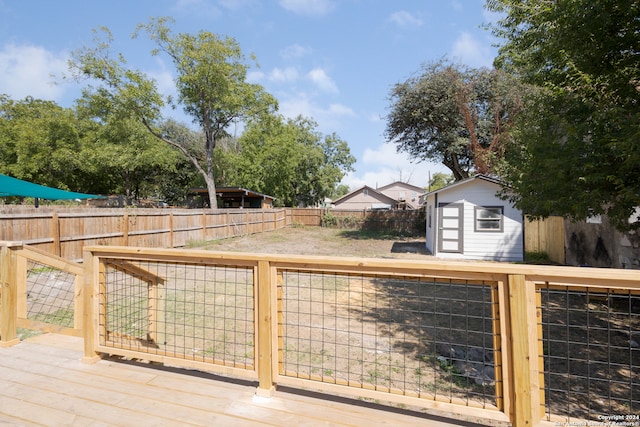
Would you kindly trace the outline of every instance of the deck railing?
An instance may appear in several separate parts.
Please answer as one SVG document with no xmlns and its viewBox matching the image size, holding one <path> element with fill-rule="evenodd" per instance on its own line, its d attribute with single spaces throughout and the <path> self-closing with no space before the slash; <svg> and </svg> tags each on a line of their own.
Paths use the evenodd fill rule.
<svg viewBox="0 0 640 427">
<path fill-rule="evenodd" d="M 228 253 L 206 251 L 93 246 L 85 249 L 83 287 L 74 304 L 82 313 L 86 362 L 104 353 L 205 370 L 256 381 L 259 395 L 269 395 L 277 384 L 405 405 L 445 410 L 453 413 L 509 422 L 516 426 L 615 420 L 635 421 L 640 409 L 640 278 L 635 271 L 484 263 L 370 259 Z M 0 344 L 15 344 L 15 320 L 20 292 L 16 284 L 26 273 L 26 263 L 18 264 L 24 248 L 8 245 L 2 249 L 2 302 L 0 318 Z"/>
</svg>

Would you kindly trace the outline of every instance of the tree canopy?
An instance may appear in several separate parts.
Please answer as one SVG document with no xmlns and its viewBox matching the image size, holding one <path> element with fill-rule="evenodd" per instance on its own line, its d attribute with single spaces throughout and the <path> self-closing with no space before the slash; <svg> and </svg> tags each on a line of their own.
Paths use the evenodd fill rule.
<svg viewBox="0 0 640 427">
<path fill-rule="evenodd" d="M 83 131 L 73 110 L 63 108 L 51 101 L 46 101 L 28 97 L 23 100 L 15 101 L 4 95 L 0 95 L 0 172 L 23 180 L 34 181 L 40 184 L 71 191 L 86 192 L 93 190 L 84 178 L 85 164 L 78 154 L 83 151 L 84 144 Z"/>
<path fill-rule="evenodd" d="M 606 213 L 618 229 L 640 228 L 636 210 L 640 203 L 640 73 L 640 33 L 638 22 L 640 3 L 634 0 L 596 0 L 549 1 L 525 0 L 488 0 L 487 7 L 503 16 L 491 29 L 503 41 L 495 64 L 501 68 L 540 88 L 533 104 L 518 126 L 518 149 L 508 153 L 509 166 L 504 175 L 513 188 L 509 196 L 521 209 L 535 217 L 560 215 L 581 221 L 591 215 Z"/>
<path fill-rule="evenodd" d="M 157 18 L 139 26 L 133 37 L 144 31 L 158 47 L 151 54 L 167 54 L 175 66 L 177 99 L 165 99 L 159 92 L 154 81 L 142 72 L 130 68 L 122 54 L 113 59 L 111 55 L 112 36 L 107 28 L 102 29 L 103 37 L 97 39 L 94 47 L 86 47 L 75 52 L 71 64 L 75 77 L 91 77 L 102 84 L 97 88 L 89 88 L 86 93 L 99 105 L 108 106 L 116 117 L 137 117 L 154 136 L 179 150 L 201 174 L 208 188 L 211 208 L 217 209 L 214 172 L 214 151 L 219 140 L 225 137 L 227 127 L 235 121 L 241 121 L 277 108 L 276 100 L 260 86 L 246 82 L 246 74 L 249 66 L 237 42 L 232 38 L 219 36 L 207 31 L 201 31 L 194 35 L 185 33 L 173 34 L 169 26 L 170 20 L 166 18 Z M 201 150 L 194 150 L 162 133 L 158 126 L 165 101 L 182 108 L 202 130 Z"/>
<path fill-rule="evenodd" d="M 440 162 L 451 170 L 456 181 L 469 177 L 470 173 L 490 173 L 499 167 L 505 147 L 510 140 L 509 132 L 514 118 L 523 108 L 525 89 L 512 77 L 501 71 L 485 69 L 475 69 L 442 61 L 423 65 L 420 74 L 394 86 L 390 94 L 391 105 L 385 132 L 387 141 L 395 143 L 398 150 L 408 153 L 414 159 Z"/>
<path fill-rule="evenodd" d="M 262 115 L 260 120 L 251 121 L 239 139 L 234 158 L 230 162 L 236 166 L 229 172 L 236 175 L 226 178 L 239 185 L 276 197 L 276 204 L 284 206 L 313 206 L 323 201 L 325 197 L 331 196 L 345 173 L 351 170 L 355 159 L 350 153 L 348 145 L 335 134 L 323 135 L 316 130 L 317 124 L 311 119 L 300 117 L 286 120 L 279 115 Z"/>
</svg>

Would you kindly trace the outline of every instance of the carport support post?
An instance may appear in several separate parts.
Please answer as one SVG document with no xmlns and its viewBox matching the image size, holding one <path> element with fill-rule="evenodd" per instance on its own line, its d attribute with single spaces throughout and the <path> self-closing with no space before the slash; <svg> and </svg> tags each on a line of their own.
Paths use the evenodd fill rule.
<svg viewBox="0 0 640 427">
<path fill-rule="evenodd" d="M 265 260 L 259 260 L 256 273 L 257 281 L 257 326 L 257 363 L 259 384 L 255 394 L 260 397 L 271 397 L 275 389 L 273 378 L 273 356 L 272 331 L 273 327 L 272 322 L 273 317 L 271 312 L 272 308 L 271 300 L 272 298 L 272 284 L 276 282 L 272 278 L 272 269 L 269 262 Z"/>
<path fill-rule="evenodd" d="M 17 336 L 17 305 L 18 301 L 17 290 L 17 257 L 16 250 L 22 248 L 22 242 L 0 242 L 0 343 L 0 347 L 4 348 L 12 346 L 20 342 Z"/>
</svg>

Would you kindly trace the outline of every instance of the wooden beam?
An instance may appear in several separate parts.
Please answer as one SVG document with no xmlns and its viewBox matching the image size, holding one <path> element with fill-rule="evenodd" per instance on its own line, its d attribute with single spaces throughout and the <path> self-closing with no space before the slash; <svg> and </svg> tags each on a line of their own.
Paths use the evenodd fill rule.
<svg viewBox="0 0 640 427">
<path fill-rule="evenodd" d="M 83 363 L 94 363 L 101 359 L 95 350 L 96 346 L 96 333 L 99 321 L 97 314 L 95 296 L 97 281 L 105 281 L 104 272 L 105 268 L 104 263 L 100 263 L 100 268 L 98 268 L 98 258 L 93 256 L 90 251 L 84 251 L 84 285 L 82 289 L 83 311 L 82 315 L 83 323 L 84 352 Z"/>
<path fill-rule="evenodd" d="M 18 300 L 17 295 L 17 257 L 16 250 L 20 248 L 21 244 L 16 245 L 6 244 L 0 247 L 0 347 L 4 348 L 12 346 L 20 342 L 19 338 L 17 338 L 17 304 Z"/>
<path fill-rule="evenodd" d="M 509 295 L 509 315 L 511 335 L 512 365 L 512 379 L 513 383 L 511 397 L 512 404 L 510 417 L 514 427 L 530 427 L 536 425 L 540 420 L 540 387 L 538 337 L 538 326 L 535 283 L 527 282 L 524 275 L 508 275 Z"/>
<path fill-rule="evenodd" d="M 275 389 L 273 378 L 273 356 L 277 357 L 277 353 L 272 353 L 272 315 L 271 311 L 272 289 L 272 276 L 271 267 L 268 261 L 263 260 L 258 262 L 258 266 L 253 270 L 258 282 L 253 285 L 257 287 L 257 321 L 256 325 L 257 331 L 257 364 L 259 384 L 255 395 L 263 397 L 271 397 Z"/>
</svg>

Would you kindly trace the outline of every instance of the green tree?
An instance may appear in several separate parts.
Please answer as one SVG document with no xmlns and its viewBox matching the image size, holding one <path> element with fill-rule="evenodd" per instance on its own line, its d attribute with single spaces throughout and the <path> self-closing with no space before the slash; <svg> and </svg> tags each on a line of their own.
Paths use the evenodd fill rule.
<svg viewBox="0 0 640 427">
<path fill-rule="evenodd" d="M 453 175 L 440 172 L 435 172 L 431 178 L 428 187 L 428 191 L 434 191 L 438 189 L 442 188 L 454 182 Z"/>
<path fill-rule="evenodd" d="M 338 184 L 334 189 L 329 196 L 331 198 L 335 200 L 349 193 L 350 192 L 350 188 L 348 185 L 344 184 Z"/>
<path fill-rule="evenodd" d="M 348 145 L 335 134 L 323 135 L 316 131 L 317 124 L 309 119 L 301 117 L 285 120 L 281 116 L 271 115 L 263 115 L 260 120 L 252 121 L 239 140 L 239 150 L 236 155 L 234 183 L 275 197 L 277 205 L 292 206 L 312 206 L 322 201 L 331 194 L 346 172 L 351 170 L 355 159 L 350 153 Z"/>
<path fill-rule="evenodd" d="M 82 156 L 84 144 L 79 122 L 73 110 L 60 107 L 55 102 L 36 99 L 29 97 L 16 102 L 4 94 L 0 99 L 0 173 L 35 182 L 39 184 L 67 190 L 83 192 L 93 191 L 86 176 L 86 160 Z"/>
<path fill-rule="evenodd" d="M 518 134 L 520 145 L 508 155 L 510 167 L 504 175 L 513 188 L 509 196 L 519 207 L 532 216 L 560 215 L 578 220 L 584 219 L 590 215 L 605 213 L 619 229 L 640 228 L 640 221 L 631 218 L 640 202 L 640 120 L 640 35 L 638 24 L 640 3 L 635 0 L 575 0 L 569 1 L 489 0 L 486 6 L 504 17 L 492 27 L 494 34 L 503 39 L 496 65 L 541 88 L 534 104 L 520 123 Z"/>
<path fill-rule="evenodd" d="M 158 182 L 164 176 L 176 172 L 176 166 L 180 161 L 180 154 L 164 143 L 151 135 L 139 120 L 132 118 L 126 119 L 107 116 L 96 129 L 91 149 L 86 151 L 86 158 L 93 167 L 96 175 L 109 179 L 112 184 L 109 192 L 124 194 L 128 205 L 141 198 L 160 198 L 160 192 Z"/>
<path fill-rule="evenodd" d="M 184 111 L 202 131 L 201 150 L 193 150 L 191 146 L 186 147 L 178 140 L 174 140 L 162 133 L 158 126 L 164 101 L 153 80 L 140 71 L 129 68 L 123 56 L 111 57 L 112 37 L 108 29 L 103 28 L 104 38 L 96 40 L 95 46 L 81 49 L 74 53 L 71 65 L 75 77 L 90 77 L 102 83 L 97 89 L 90 88 L 93 97 L 102 99 L 102 105 L 110 104 L 115 117 L 137 117 L 154 136 L 179 150 L 194 166 L 202 176 L 208 188 L 211 209 L 217 209 L 215 185 L 214 151 L 219 141 L 226 136 L 226 129 L 233 123 L 276 108 L 276 101 L 260 86 L 246 82 L 246 73 L 249 68 L 238 44 L 233 38 L 223 37 L 203 30 L 195 35 L 183 33 L 173 34 L 169 27 L 169 18 L 158 18 L 138 27 L 133 37 L 144 31 L 158 47 L 152 51 L 153 55 L 164 53 L 171 59 L 175 68 L 177 97 L 168 101 L 176 106 L 180 106 Z"/>
<path fill-rule="evenodd" d="M 460 65 L 456 66 L 445 61 L 439 61 L 423 66 L 420 74 L 394 86 L 390 94 L 391 105 L 385 132 L 387 141 L 395 143 L 399 151 L 406 152 L 414 159 L 440 162 L 452 171 L 455 181 L 467 178 L 472 172 L 486 174 L 495 173 L 501 162 L 505 148 L 510 140 L 509 132 L 514 118 L 524 107 L 524 88 L 513 78 L 503 72 L 486 69 L 473 69 Z"/>
</svg>

